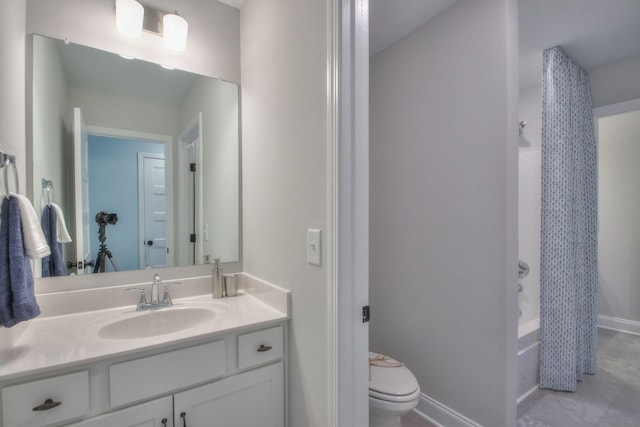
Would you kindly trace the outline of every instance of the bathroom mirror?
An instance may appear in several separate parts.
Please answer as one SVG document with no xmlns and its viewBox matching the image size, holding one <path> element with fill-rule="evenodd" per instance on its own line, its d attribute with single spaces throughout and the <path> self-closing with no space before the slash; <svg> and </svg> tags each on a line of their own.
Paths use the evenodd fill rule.
<svg viewBox="0 0 640 427">
<path fill-rule="evenodd" d="M 32 63 L 28 98 L 31 104 L 29 158 L 29 194 L 38 212 L 51 202 L 59 206 L 72 242 L 61 244 L 65 262 L 71 262 L 70 274 L 84 274 L 200 264 L 219 257 L 222 262 L 238 262 L 240 255 L 240 206 L 239 87 L 235 84 L 134 59 L 33 34 L 30 46 Z"/>
</svg>

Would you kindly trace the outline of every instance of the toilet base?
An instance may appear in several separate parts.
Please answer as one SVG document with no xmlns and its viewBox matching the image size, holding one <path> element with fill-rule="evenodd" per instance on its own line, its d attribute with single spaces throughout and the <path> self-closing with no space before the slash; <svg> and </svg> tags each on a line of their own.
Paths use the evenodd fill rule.
<svg viewBox="0 0 640 427">
<path fill-rule="evenodd" d="M 370 407 L 369 412 L 369 427 L 401 427 L 401 415 L 394 412 L 385 411 Z"/>
</svg>

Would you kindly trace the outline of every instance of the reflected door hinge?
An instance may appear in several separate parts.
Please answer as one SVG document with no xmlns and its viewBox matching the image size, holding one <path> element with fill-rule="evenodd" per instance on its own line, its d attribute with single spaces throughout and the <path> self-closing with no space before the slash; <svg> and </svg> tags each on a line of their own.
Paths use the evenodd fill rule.
<svg viewBox="0 0 640 427">
<path fill-rule="evenodd" d="M 191 234 L 190 237 L 190 243 L 195 243 L 196 241 L 196 234 L 194 233 L 195 234 Z"/>
<path fill-rule="evenodd" d="M 196 163 L 190 163 L 190 170 L 191 172 L 195 172 L 196 170 Z"/>
<path fill-rule="evenodd" d="M 362 322 L 365 323 L 369 322 L 370 320 L 370 306 L 368 305 L 362 307 Z"/>
</svg>

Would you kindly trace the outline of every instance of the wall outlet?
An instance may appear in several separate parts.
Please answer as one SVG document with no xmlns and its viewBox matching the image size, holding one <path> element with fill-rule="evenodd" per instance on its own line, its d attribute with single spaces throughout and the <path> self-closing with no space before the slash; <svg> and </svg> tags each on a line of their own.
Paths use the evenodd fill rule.
<svg viewBox="0 0 640 427">
<path fill-rule="evenodd" d="M 313 265 L 321 266 L 321 254 L 322 250 L 321 237 L 321 230 L 317 229 L 307 229 L 307 260 L 308 264 Z"/>
</svg>

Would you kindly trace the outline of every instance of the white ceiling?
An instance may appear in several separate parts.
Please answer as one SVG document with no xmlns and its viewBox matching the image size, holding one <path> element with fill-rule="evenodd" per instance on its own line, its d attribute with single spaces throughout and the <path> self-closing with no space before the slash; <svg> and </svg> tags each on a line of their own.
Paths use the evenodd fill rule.
<svg viewBox="0 0 640 427">
<path fill-rule="evenodd" d="M 138 97 L 154 101 L 178 105 L 197 78 L 197 75 L 179 70 L 168 70 L 154 64 L 140 60 L 126 60 L 115 54 L 75 44 L 66 45 L 63 41 L 57 40 L 58 50 L 68 84 L 74 87 L 97 90 L 115 95 Z"/>
<path fill-rule="evenodd" d="M 243 5 L 244 7 L 245 0 L 217 0 L 228 5 L 234 7 L 238 9 L 242 9 Z"/>
<path fill-rule="evenodd" d="M 369 44 L 370 56 L 374 55 L 407 35 L 457 1 L 456 0 L 369 0 L 369 15 L 370 37 Z"/>
<path fill-rule="evenodd" d="M 541 82 L 542 66 L 542 53 L 544 49 L 560 45 L 565 51 L 570 56 L 584 68 L 588 69 L 629 56 L 640 54 L 640 0 L 519 0 L 520 32 L 520 88 L 527 87 Z"/>
<path fill-rule="evenodd" d="M 520 56 L 520 88 L 540 83 L 542 71 L 542 53 L 544 49 L 559 45 L 582 66 L 587 69 L 629 56 L 640 54 L 640 0 L 519 0 Z M 370 56 L 374 55 L 407 35 L 457 1 L 454 0 L 370 0 Z"/>
</svg>

